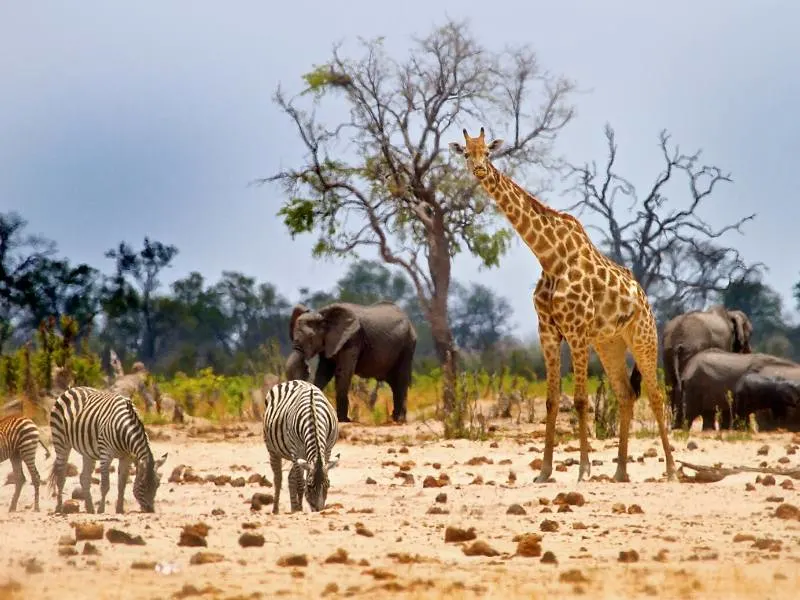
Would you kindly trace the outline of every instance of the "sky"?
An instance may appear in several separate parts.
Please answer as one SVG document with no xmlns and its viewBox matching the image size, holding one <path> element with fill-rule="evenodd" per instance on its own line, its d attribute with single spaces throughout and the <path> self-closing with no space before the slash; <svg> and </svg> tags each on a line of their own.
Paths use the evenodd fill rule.
<svg viewBox="0 0 800 600">
<path fill-rule="evenodd" d="M 346 269 L 347 262 L 311 259 L 312 235 L 291 239 L 277 213 L 284 196 L 280 187 L 248 184 L 301 161 L 303 149 L 287 118 L 271 100 L 278 84 L 298 92 L 301 74 L 328 59 L 334 42 L 385 36 L 392 50 L 409 48 L 411 35 L 424 35 L 447 18 L 468 19 L 475 36 L 491 50 L 501 50 L 506 44 L 531 44 L 545 68 L 575 80 L 581 91 L 574 98 L 578 114 L 559 137 L 558 151 L 574 163 L 605 159 L 604 123 L 613 124 L 619 147 L 618 171 L 644 191 L 663 167 L 657 135 L 665 127 L 687 153 L 702 148 L 705 160 L 731 172 L 735 183 L 716 190 L 703 213 L 712 224 L 724 224 L 756 211 L 758 217 L 741 234 L 726 238 L 750 262 L 762 261 L 770 268 L 764 280 L 781 294 L 792 317 L 791 287 L 800 277 L 798 224 L 800 208 L 794 189 L 800 145 L 800 36 L 796 35 L 800 4 L 787 1 L 712 0 L 633 3 L 627 0 L 542 2 L 405 0 L 401 5 L 350 0 L 341 3 L 236 1 L 42 2 L 0 2 L 0 211 L 17 210 L 29 223 L 29 231 L 54 239 L 65 256 L 108 270 L 113 266 L 102 254 L 125 239 L 138 247 L 145 236 L 178 246 L 179 253 L 165 283 L 197 270 L 213 281 L 225 270 L 237 270 L 275 284 L 290 301 L 297 301 L 299 288 L 330 289 Z M 531 294 L 542 269 L 530 251 L 516 239 L 498 269 L 478 270 L 476 260 L 460 254 L 452 270 L 455 279 L 485 283 L 507 298 L 514 310 L 515 334 L 525 337 L 536 330 Z M 541 198 L 557 208 L 567 207 L 569 199 L 554 193 Z"/>
</svg>

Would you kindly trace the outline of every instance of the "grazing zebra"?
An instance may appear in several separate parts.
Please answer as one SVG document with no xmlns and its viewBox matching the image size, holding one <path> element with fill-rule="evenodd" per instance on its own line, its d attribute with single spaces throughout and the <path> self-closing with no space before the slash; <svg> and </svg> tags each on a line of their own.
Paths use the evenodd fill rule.
<svg viewBox="0 0 800 600">
<path fill-rule="evenodd" d="M 37 445 L 41 444 L 45 450 L 46 458 L 50 458 L 50 453 L 46 446 L 40 440 L 38 427 L 31 419 L 20 416 L 8 416 L 0 420 L 0 462 L 10 459 L 15 479 L 15 489 L 9 511 L 13 513 L 16 509 L 21 490 L 26 480 L 22 467 L 23 460 L 28 468 L 34 490 L 34 510 L 39 512 L 39 487 L 41 479 L 35 463 Z"/>
<path fill-rule="evenodd" d="M 276 385 L 267 393 L 263 427 L 263 434 L 274 476 L 274 496 L 273 513 L 279 513 L 279 500 L 282 481 L 282 459 L 291 460 L 292 466 L 288 475 L 289 492 L 292 512 L 302 511 L 303 492 L 312 511 L 318 511 L 325 507 L 329 485 L 328 472 L 335 467 L 339 459 L 338 454 L 333 460 L 329 457 L 338 437 L 338 425 L 335 411 L 322 391 L 311 383 L 300 380 L 291 380 Z"/>
<path fill-rule="evenodd" d="M 137 461 L 133 493 L 143 512 L 154 512 L 154 500 L 161 477 L 157 470 L 166 461 L 167 453 L 155 461 L 144 426 L 131 400 L 117 394 L 88 387 L 72 387 L 59 396 L 51 411 L 50 422 L 52 434 L 52 442 L 56 455 L 49 481 L 51 487 L 57 487 L 56 514 L 63 511 L 62 500 L 66 462 L 73 447 L 83 458 L 83 466 L 80 478 L 87 513 L 95 513 L 90 492 L 91 479 L 96 460 L 100 460 L 101 488 L 101 499 L 97 507 L 98 512 L 104 513 L 109 486 L 109 469 L 112 459 L 118 459 L 118 495 L 116 505 L 116 513 L 123 513 L 124 493 L 131 463 Z"/>
</svg>

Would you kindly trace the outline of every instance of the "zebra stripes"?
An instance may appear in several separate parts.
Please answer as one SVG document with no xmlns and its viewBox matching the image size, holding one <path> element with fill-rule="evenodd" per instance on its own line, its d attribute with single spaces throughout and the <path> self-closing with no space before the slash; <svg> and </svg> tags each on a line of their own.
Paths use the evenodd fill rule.
<svg viewBox="0 0 800 600">
<path fill-rule="evenodd" d="M 288 460 L 293 463 L 288 476 L 291 512 L 302 511 L 303 492 L 312 511 L 318 511 L 324 508 L 329 486 L 328 471 L 338 463 L 338 456 L 331 461 L 331 452 L 338 438 L 338 425 L 335 411 L 322 391 L 311 383 L 299 379 L 275 384 L 267 394 L 263 426 L 263 434 L 274 476 L 275 495 L 272 513 L 279 513 L 279 500 L 282 481 L 282 459 Z"/>
<path fill-rule="evenodd" d="M 22 467 L 22 461 L 26 464 L 34 489 L 34 511 L 39 511 L 39 488 L 41 480 L 35 463 L 37 446 L 41 444 L 49 459 L 50 453 L 46 446 L 40 440 L 38 427 L 30 418 L 19 416 L 9 416 L 0 420 L 0 462 L 10 459 L 15 479 L 15 489 L 10 506 L 9 512 L 15 512 L 21 491 L 26 480 Z"/>
<path fill-rule="evenodd" d="M 72 387 L 59 396 L 51 410 L 50 421 L 52 433 L 52 442 L 56 455 L 50 478 L 50 486 L 57 488 L 56 514 L 63 511 L 62 501 L 66 462 L 73 447 L 83 458 L 83 467 L 80 477 L 87 513 L 95 512 L 90 493 L 91 478 L 96 461 L 100 460 L 101 488 L 101 499 L 97 507 L 98 512 L 104 512 L 109 486 L 109 469 L 112 459 L 118 459 L 118 493 L 115 512 L 123 512 L 124 493 L 130 466 L 135 459 L 137 465 L 133 493 L 143 512 L 154 512 L 154 501 L 161 475 L 156 471 L 167 459 L 166 453 L 157 462 L 153 456 L 144 426 L 131 400 L 117 394 L 88 387 Z"/>
</svg>

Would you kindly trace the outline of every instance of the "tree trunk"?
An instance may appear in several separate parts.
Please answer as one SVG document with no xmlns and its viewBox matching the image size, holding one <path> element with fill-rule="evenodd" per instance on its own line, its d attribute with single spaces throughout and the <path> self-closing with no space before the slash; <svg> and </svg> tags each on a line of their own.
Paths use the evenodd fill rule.
<svg viewBox="0 0 800 600">
<path fill-rule="evenodd" d="M 442 366 L 443 384 L 443 406 L 445 414 L 449 415 L 455 406 L 456 372 L 456 351 L 448 315 L 448 300 L 451 277 L 451 258 L 441 210 L 434 210 L 433 227 L 428 236 L 429 246 L 428 264 L 434 288 L 434 292 L 430 300 L 428 317 L 431 327 L 431 332 L 438 357 Z"/>
</svg>

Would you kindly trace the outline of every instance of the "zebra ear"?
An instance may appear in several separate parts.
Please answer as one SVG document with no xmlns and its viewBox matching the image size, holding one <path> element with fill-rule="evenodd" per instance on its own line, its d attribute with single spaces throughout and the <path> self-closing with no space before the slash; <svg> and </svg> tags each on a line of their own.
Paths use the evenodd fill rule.
<svg viewBox="0 0 800 600">
<path fill-rule="evenodd" d="M 164 453 L 160 458 L 155 461 L 155 469 L 157 470 L 166 462 L 168 455 L 168 453 Z"/>
<path fill-rule="evenodd" d="M 340 458 L 340 454 L 337 454 L 336 456 L 328 461 L 327 467 L 328 471 L 329 471 L 337 466 Z"/>
<path fill-rule="evenodd" d="M 299 458 L 293 460 L 294 465 L 298 466 L 308 471 L 310 470 L 310 465 L 305 459 Z"/>
</svg>

